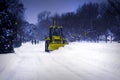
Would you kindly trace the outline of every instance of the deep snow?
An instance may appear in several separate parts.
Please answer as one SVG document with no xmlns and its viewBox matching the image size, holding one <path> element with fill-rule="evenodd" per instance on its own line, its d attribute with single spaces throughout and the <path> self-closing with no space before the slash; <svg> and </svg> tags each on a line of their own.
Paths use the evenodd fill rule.
<svg viewBox="0 0 120 80">
<path fill-rule="evenodd" d="M 0 54 L 0 80 L 120 80 L 120 44 L 116 43 L 95 43 L 73 42 L 58 50 L 48 53 L 44 52 L 44 42 L 39 42 L 41 43 L 37 45 L 33 45 L 30 43 L 26 43 L 21 46 L 23 47 L 17 48 L 15 50 L 16 54 Z"/>
</svg>

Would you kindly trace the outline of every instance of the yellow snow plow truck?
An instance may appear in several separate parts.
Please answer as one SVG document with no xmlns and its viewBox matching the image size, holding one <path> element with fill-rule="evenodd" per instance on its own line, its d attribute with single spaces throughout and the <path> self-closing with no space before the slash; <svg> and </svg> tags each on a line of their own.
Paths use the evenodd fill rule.
<svg viewBox="0 0 120 80">
<path fill-rule="evenodd" d="M 60 47 L 64 47 L 67 43 L 68 44 L 64 37 L 63 36 L 63 27 L 62 26 L 58 26 L 57 27 L 56 22 L 54 19 L 53 24 L 53 25 L 49 27 L 49 35 L 50 36 L 46 37 L 45 42 L 45 51 L 47 52 L 51 51 L 56 50 Z"/>
</svg>

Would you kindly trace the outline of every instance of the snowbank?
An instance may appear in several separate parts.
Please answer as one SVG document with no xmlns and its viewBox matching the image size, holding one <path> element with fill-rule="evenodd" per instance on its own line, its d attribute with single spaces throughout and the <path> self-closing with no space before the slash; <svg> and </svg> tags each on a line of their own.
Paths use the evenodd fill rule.
<svg viewBox="0 0 120 80">
<path fill-rule="evenodd" d="M 18 48 L 15 49 L 16 54 L 12 54 L 2 55 L 0 53 L 0 80 L 102 80 L 119 80 L 120 78 L 120 49 L 119 51 L 120 44 L 116 43 L 92 43 L 88 43 L 82 42 L 84 43 L 77 42 L 73 42 L 68 45 L 67 45 L 64 47 L 62 47 L 58 50 L 53 51 L 49 53 L 45 52 L 44 51 L 44 42 L 40 42 L 40 43 L 41 44 L 33 45 L 30 43 L 28 43 L 22 44 L 22 47 Z"/>
</svg>

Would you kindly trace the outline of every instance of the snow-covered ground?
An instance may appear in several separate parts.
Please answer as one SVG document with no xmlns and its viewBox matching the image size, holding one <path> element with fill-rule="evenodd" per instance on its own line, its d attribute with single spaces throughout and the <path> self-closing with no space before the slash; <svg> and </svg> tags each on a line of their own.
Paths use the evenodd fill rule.
<svg viewBox="0 0 120 80">
<path fill-rule="evenodd" d="M 0 80 L 120 80 L 120 44 L 116 43 L 87 43 L 73 42 L 63 48 L 58 49 L 60 50 L 53 51 L 49 53 L 44 52 L 44 42 L 40 42 L 40 44 L 36 45 L 32 45 L 31 43 L 27 43 L 23 44 L 24 45 L 19 48 L 16 48 L 15 50 L 16 54 L 0 54 Z"/>
</svg>

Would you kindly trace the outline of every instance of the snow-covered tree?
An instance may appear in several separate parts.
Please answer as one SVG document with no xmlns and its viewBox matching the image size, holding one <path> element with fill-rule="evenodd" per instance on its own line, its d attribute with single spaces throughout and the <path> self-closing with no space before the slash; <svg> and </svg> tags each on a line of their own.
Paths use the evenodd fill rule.
<svg viewBox="0 0 120 80">
<path fill-rule="evenodd" d="M 13 45 L 16 38 L 17 40 L 17 35 L 19 35 L 19 32 L 17 32 L 22 30 L 20 30 L 21 26 L 21 23 L 23 19 L 20 17 L 23 17 L 23 13 L 24 9 L 22 3 L 18 0 L 0 0 L 0 53 L 12 53 L 14 52 Z"/>
</svg>

